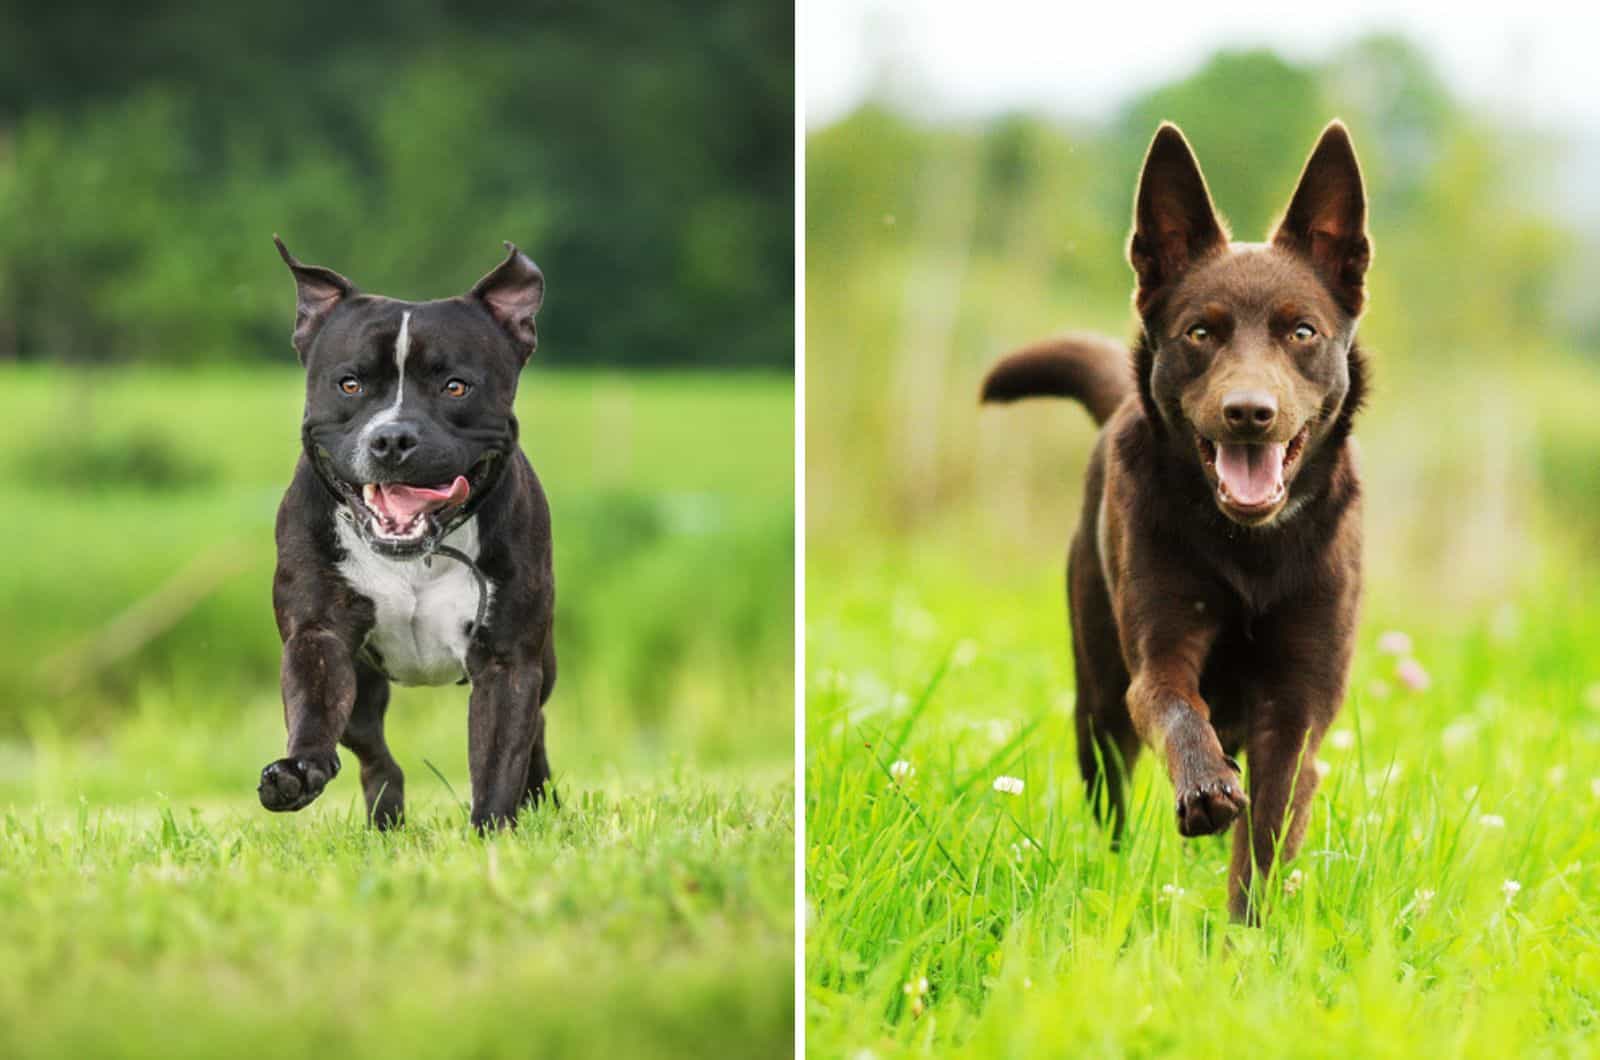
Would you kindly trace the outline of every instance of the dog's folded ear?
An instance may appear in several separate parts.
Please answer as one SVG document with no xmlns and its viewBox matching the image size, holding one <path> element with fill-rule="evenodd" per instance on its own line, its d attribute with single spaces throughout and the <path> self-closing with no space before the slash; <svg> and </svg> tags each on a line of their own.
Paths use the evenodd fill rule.
<svg viewBox="0 0 1600 1060">
<path fill-rule="evenodd" d="M 1136 198 L 1134 228 L 1127 254 L 1139 280 L 1136 301 L 1140 312 L 1145 313 L 1155 298 L 1196 261 L 1226 247 L 1229 237 L 1222 220 L 1216 213 L 1197 160 L 1180 130 L 1170 122 L 1160 125 L 1147 152 Z"/>
<path fill-rule="evenodd" d="M 1365 300 L 1364 277 L 1371 260 L 1371 245 L 1366 229 L 1366 202 L 1361 171 L 1346 127 L 1337 120 L 1329 124 L 1310 155 L 1289 206 L 1272 239 L 1274 244 L 1304 256 L 1316 269 L 1345 310 L 1354 315 L 1360 314 Z"/>
<path fill-rule="evenodd" d="M 278 236 L 274 235 L 273 240 L 282 258 L 293 274 L 297 287 L 297 307 L 292 342 L 302 363 L 305 359 L 315 337 L 330 313 L 345 299 L 357 293 L 357 289 L 347 279 L 330 269 L 302 264 L 291 254 Z"/>
<path fill-rule="evenodd" d="M 470 292 L 470 296 L 481 301 L 502 328 L 524 347 L 523 357 L 524 363 L 537 347 L 535 316 L 542 304 L 544 293 L 544 277 L 537 265 L 511 243 L 507 242 L 508 255 L 502 263 L 478 282 Z"/>
</svg>

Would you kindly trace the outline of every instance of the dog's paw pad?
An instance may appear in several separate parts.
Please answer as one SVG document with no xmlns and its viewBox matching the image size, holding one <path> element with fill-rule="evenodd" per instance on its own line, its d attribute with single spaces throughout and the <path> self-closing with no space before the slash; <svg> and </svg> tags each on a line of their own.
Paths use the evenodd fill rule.
<svg viewBox="0 0 1600 1060">
<path fill-rule="evenodd" d="M 1247 797 L 1233 776 L 1221 773 L 1202 782 L 1186 786 L 1179 792 L 1176 802 L 1176 815 L 1180 833 L 1187 837 L 1219 833 L 1228 828 L 1248 802 Z"/>
<path fill-rule="evenodd" d="M 337 754 L 280 759 L 266 766 L 262 771 L 258 785 L 258 795 L 264 808 L 276 812 L 298 811 L 308 805 L 320 795 L 328 781 L 339 772 L 339 763 Z"/>
</svg>

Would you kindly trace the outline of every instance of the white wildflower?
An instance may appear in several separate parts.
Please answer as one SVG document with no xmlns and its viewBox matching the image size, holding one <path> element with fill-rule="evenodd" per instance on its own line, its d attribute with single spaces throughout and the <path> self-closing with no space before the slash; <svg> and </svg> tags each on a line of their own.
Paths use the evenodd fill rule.
<svg viewBox="0 0 1600 1060">
<path fill-rule="evenodd" d="M 1283 880 L 1283 889 L 1285 894 L 1289 896 L 1295 895 L 1302 887 L 1304 880 L 1302 869 L 1296 868 Z"/>
<path fill-rule="evenodd" d="M 1410 636 L 1403 631 L 1391 630 L 1380 635 L 1377 644 L 1379 651 L 1386 654 L 1401 656 L 1407 656 L 1411 654 L 1412 648 L 1412 641 Z"/>
<path fill-rule="evenodd" d="M 902 603 L 895 608 L 892 620 L 895 628 L 909 639 L 919 641 L 928 641 L 938 634 L 938 623 L 933 614 L 922 607 L 907 603 Z"/>
<path fill-rule="evenodd" d="M 1432 889 L 1425 888 L 1417 890 L 1414 900 L 1414 909 L 1419 917 L 1427 914 L 1435 897 L 1436 892 Z"/>
<path fill-rule="evenodd" d="M 1332 765 L 1324 759 L 1318 758 L 1314 760 L 1314 769 L 1318 777 L 1324 779 L 1332 773 Z"/>
<path fill-rule="evenodd" d="M 907 760 L 897 760 L 890 765 L 889 770 L 891 777 L 897 781 L 903 781 L 915 775 L 915 767 Z"/>
<path fill-rule="evenodd" d="M 925 998 L 929 991 L 929 984 L 927 978 L 923 977 L 915 981 L 908 981 L 903 988 L 904 993 L 912 997 L 911 1010 L 914 1017 L 919 1017 L 925 1009 Z"/>
<path fill-rule="evenodd" d="M 1369 778 L 1366 785 L 1369 793 L 1375 795 L 1397 783 L 1403 771 L 1401 766 L 1397 763 L 1391 763 L 1381 775 L 1377 775 Z"/>
<path fill-rule="evenodd" d="M 1347 750 L 1355 745 L 1355 735 L 1352 730 L 1342 728 L 1334 731 L 1329 737 L 1329 744 L 1336 750 Z"/>
<path fill-rule="evenodd" d="M 1506 822 L 1502 815 L 1495 814 L 1484 814 L 1479 817 L 1479 822 L 1483 827 L 1493 829 L 1503 829 Z"/>
<path fill-rule="evenodd" d="M 1505 900 L 1509 904 L 1514 900 L 1522 888 L 1520 882 L 1508 879 L 1501 885 L 1501 891 Z"/>
<path fill-rule="evenodd" d="M 993 783 L 994 791 L 1012 795 L 1020 795 L 1024 789 L 1024 781 L 1016 777 L 1002 775 L 996 778 Z"/>
<path fill-rule="evenodd" d="M 1477 726 L 1476 722 L 1469 718 L 1459 718 L 1446 726 L 1441 735 L 1441 740 L 1446 750 L 1453 751 L 1465 746 L 1476 734 Z"/>
<path fill-rule="evenodd" d="M 1425 691 L 1431 686 L 1431 679 L 1425 668 L 1415 658 L 1405 658 L 1396 666 L 1396 676 L 1401 682 L 1414 691 Z"/>
</svg>

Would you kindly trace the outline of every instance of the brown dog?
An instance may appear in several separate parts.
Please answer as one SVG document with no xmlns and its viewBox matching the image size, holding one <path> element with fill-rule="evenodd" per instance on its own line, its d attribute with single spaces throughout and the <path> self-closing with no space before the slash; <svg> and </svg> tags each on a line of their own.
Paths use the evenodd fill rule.
<svg viewBox="0 0 1600 1060">
<path fill-rule="evenodd" d="M 1234 832 L 1229 908 L 1236 918 L 1251 918 L 1251 876 L 1298 849 L 1317 778 L 1314 755 L 1344 698 L 1361 588 L 1360 484 L 1351 424 L 1365 393 L 1365 366 L 1355 338 L 1370 255 L 1362 177 L 1347 131 L 1337 121 L 1326 129 L 1311 155 L 1285 215 L 1268 244 L 1231 243 L 1188 144 L 1175 126 L 1163 124 L 1151 144 L 1141 175 L 1129 251 L 1142 330 L 1131 355 L 1108 340 L 1080 336 L 1038 344 L 1002 360 L 983 384 L 985 402 L 1048 395 L 1078 398 L 1103 426 L 1088 467 L 1083 515 L 1069 553 L 1068 580 L 1077 685 L 1076 722 L 1080 768 L 1098 812 L 1120 830 L 1125 814 L 1125 779 L 1143 743 L 1162 756 L 1175 789 L 1178 830 L 1187 837 L 1224 831 L 1250 805 Z M 1234 758 L 1242 750 L 1250 763 L 1248 800 Z"/>
</svg>

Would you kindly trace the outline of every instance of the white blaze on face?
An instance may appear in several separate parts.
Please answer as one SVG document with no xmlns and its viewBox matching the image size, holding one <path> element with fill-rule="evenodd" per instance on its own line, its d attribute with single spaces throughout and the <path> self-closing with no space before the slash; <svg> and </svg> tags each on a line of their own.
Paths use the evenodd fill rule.
<svg viewBox="0 0 1600 1060">
<path fill-rule="evenodd" d="M 394 346 L 394 358 L 397 370 L 396 390 L 393 403 L 371 419 L 363 428 L 358 438 L 355 457 L 356 469 L 369 482 L 376 477 L 371 463 L 370 444 L 372 434 L 379 428 L 397 419 L 402 411 L 405 387 L 405 372 L 410 346 L 409 323 L 410 311 L 405 311 L 402 316 L 402 323 Z"/>
<path fill-rule="evenodd" d="M 410 346 L 409 325 L 410 311 L 405 311 L 402 316 L 402 323 L 396 340 L 394 357 L 397 369 L 397 380 L 395 401 L 390 411 L 390 419 L 397 417 L 402 407 L 405 387 L 405 368 Z"/>
</svg>

